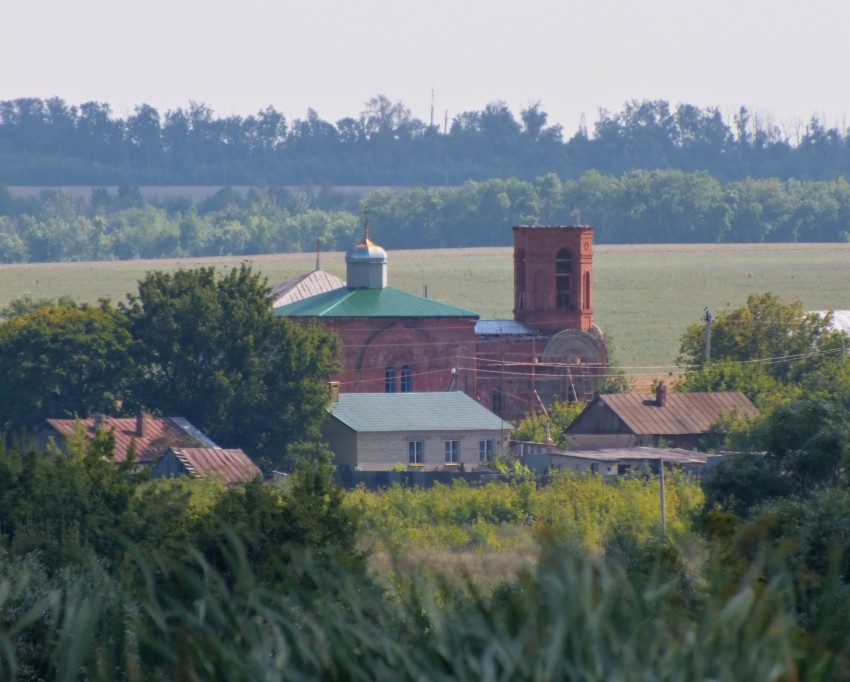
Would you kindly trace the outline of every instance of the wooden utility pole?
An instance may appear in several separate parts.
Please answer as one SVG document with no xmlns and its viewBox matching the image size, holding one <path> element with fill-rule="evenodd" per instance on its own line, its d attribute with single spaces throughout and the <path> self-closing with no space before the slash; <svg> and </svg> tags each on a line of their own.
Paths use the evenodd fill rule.
<svg viewBox="0 0 850 682">
<path fill-rule="evenodd" d="M 706 365 L 709 364 L 711 357 L 711 334 L 712 316 L 708 307 L 706 305 L 704 312 L 705 329 L 704 352 L 704 360 Z"/>
</svg>

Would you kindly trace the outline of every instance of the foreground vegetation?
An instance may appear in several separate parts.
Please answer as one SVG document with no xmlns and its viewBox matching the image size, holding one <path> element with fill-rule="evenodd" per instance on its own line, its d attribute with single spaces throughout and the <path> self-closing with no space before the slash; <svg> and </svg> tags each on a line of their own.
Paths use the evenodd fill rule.
<svg viewBox="0 0 850 682">
<path fill-rule="evenodd" d="M 668 477 L 668 533 L 659 528 L 658 480 L 649 475 L 608 483 L 597 476 L 565 475 L 543 489 L 522 480 L 474 489 L 461 485 L 423 490 L 356 491 L 344 498 L 321 459 L 302 462 L 288 486 L 257 482 L 229 491 L 200 480 L 150 481 L 104 459 L 110 442 L 72 442 L 70 455 L 2 453 L 0 524 L 4 540 L 0 553 L 0 672 L 4 679 L 130 680 L 385 679 L 545 680 L 556 678 L 639 680 L 840 680 L 850 678 L 845 564 L 831 560 L 849 536 L 833 524 L 850 512 L 846 492 L 822 497 L 821 513 L 773 516 L 769 507 L 744 522 L 702 507 L 699 486 L 676 474 Z M 531 551 L 523 559 L 487 576 L 488 550 L 517 555 L 517 545 L 497 546 L 512 528 Z M 426 560 L 438 547 L 452 555 L 475 554 L 478 564 Z M 391 540 L 386 560 L 375 550 L 377 537 Z"/>
</svg>

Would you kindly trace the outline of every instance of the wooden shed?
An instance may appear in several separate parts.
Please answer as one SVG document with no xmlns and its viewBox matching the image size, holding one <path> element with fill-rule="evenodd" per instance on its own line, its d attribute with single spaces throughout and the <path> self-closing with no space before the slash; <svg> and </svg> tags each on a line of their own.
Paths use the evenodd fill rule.
<svg viewBox="0 0 850 682">
<path fill-rule="evenodd" d="M 667 393 L 666 387 L 662 382 L 654 395 L 633 393 L 598 395 L 565 431 L 572 449 L 593 449 L 643 446 L 658 447 L 663 445 L 692 450 L 724 413 L 737 413 L 743 416 L 754 416 L 759 413 L 754 404 L 741 392 Z"/>
</svg>

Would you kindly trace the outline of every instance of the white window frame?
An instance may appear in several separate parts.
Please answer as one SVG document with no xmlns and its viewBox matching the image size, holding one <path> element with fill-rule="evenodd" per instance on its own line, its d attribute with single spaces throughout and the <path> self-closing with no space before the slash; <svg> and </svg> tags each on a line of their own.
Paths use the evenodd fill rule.
<svg viewBox="0 0 850 682">
<path fill-rule="evenodd" d="M 420 466 L 424 464 L 424 440 L 408 440 L 408 460 L 410 465 Z"/>
<path fill-rule="evenodd" d="M 491 462 L 495 451 L 495 439 L 483 439 L 479 441 L 479 456 L 480 462 Z"/>
<path fill-rule="evenodd" d="M 459 440 L 444 440 L 445 463 L 447 464 L 456 465 L 460 463 L 460 453 Z"/>
</svg>

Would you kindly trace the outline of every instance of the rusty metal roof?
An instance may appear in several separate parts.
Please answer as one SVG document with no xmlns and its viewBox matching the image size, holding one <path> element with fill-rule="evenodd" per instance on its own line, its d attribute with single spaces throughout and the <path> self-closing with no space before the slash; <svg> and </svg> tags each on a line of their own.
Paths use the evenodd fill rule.
<svg viewBox="0 0 850 682">
<path fill-rule="evenodd" d="M 209 477 L 219 479 L 226 485 L 247 482 L 262 475 L 261 471 L 241 449 L 203 448 L 171 448 L 170 450 L 183 465 L 189 475 L 197 477 Z"/>
<path fill-rule="evenodd" d="M 315 270 L 286 281 L 273 288 L 270 294 L 271 306 L 273 308 L 309 298 L 318 294 L 334 290 L 345 286 L 345 282 L 339 278 L 321 270 Z"/>
<path fill-rule="evenodd" d="M 583 415 L 601 407 L 608 409 L 621 419 L 631 432 L 638 435 L 678 435 L 706 433 L 722 413 L 730 413 L 736 410 L 742 415 L 755 416 L 759 411 L 742 392 L 702 392 L 684 393 L 669 393 L 663 406 L 658 405 L 655 395 L 632 393 L 599 395 L 586 409 Z M 568 428 L 566 433 L 588 433 L 582 427 L 582 414 Z"/>
<path fill-rule="evenodd" d="M 57 436 L 66 438 L 74 435 L 78 424 L 83 428 L 86 436 L 93 438 L 98 427 L 112 431 L 115 438 L 114 461 L 121 462 L 126 460 L 131 447 L 135 447 L 137 462 L 141 464 L 151 463 L 164 454 L 170 446 L 188 446 L 199 444 L 214 446 L 212 441 L 183 418 L 173 418 L 144 415 L 144 435 L 139 435 L 138 418 L 92 417 L 85 419 L 49 419 L 45 422 L 54 430 Z"/>
</svg>

